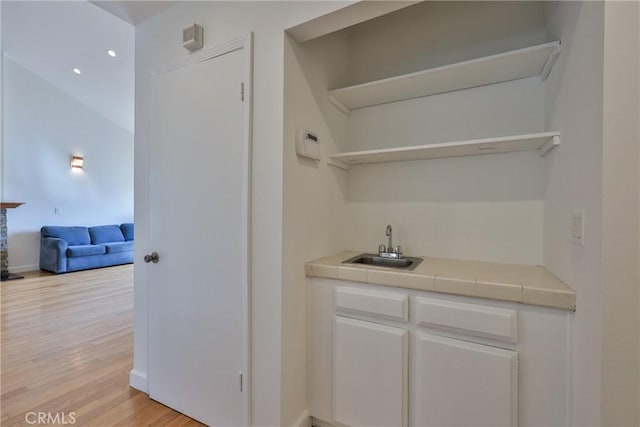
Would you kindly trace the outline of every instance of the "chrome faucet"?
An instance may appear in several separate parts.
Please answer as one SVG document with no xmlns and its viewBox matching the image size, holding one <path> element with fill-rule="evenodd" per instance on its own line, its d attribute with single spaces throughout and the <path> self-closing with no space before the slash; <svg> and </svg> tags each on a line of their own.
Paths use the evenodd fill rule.
<svg viewBox="0 0 640 427">
<path fill-rule="evenodd" d="M 380 257 L 391 258 L 402 258 L 402 252 L 400 246 L 393 247 L 392 236 L 392 229 L 391 225 L 387 225 L 385 234 L 388 238 L 388 245 L 380 244 L 378 250 L 378 254 Z"/>
</svg>

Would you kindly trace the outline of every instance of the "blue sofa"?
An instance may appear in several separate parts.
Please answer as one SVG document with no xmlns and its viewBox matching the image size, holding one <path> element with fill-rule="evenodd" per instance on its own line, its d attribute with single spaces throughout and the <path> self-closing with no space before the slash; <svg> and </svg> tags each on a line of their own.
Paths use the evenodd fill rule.
<svg viewBox="0 0 640 427">
<path fill-rule="evenodd" d="M 134 257 L 134 223 L 129 223 L 118 225 L 107 225 L 91 227 L 73 226 L 45 226 L 41 228 L 40 269 L 56 273 L 62 273 L 123 264 L 133 263 Z"/>
</svg>

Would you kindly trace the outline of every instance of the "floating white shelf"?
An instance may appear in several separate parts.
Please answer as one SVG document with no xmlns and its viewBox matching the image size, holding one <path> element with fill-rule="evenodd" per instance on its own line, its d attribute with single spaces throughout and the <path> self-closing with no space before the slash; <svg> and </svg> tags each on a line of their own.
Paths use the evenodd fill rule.
<svg viewBox="0 0 640 427">
<path fill-rule="evenodd" d="M 355 109 L 392 102 L 513 80 L 540 75 L 543 81 L 548 76 L 560 52 L 560 42 L 556 41 L 548 43 L 448 65 L 352 86 L 336 89 L 329 91 L 329 101 L 346 114 Z"/>
<path fill-rule="evenodd" d="M 362 164 L 427 159 L 477 155 L 521 151 L 537 150 L 542 157 L 550 150 L 560 144 L 560 132 L 545 132 L 543 133 L 529 134 L 513 136 L 434 144 L 362 151 L 341 153 L 329 156 L 329 164 L 336 166 Z"/>
</svg>

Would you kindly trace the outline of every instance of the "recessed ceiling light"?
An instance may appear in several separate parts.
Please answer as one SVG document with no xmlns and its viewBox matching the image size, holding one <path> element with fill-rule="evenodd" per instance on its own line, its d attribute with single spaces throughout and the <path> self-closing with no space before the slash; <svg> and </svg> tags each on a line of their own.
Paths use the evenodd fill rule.
<svg viewBox="0 0 640 427">
<path fill-rule="evenodd" d="M 79 75 L 81 74 L 81 70 L 79 68 L 75 67 L 72 70 L 74 73 Z"/>
<path fill-rule="evenodd" d="M 117 55 L 116 51 L 112 49 L 110 49 L 106 51 L 109 56 L 112 57 L 116 57 Z"/>
</svg>

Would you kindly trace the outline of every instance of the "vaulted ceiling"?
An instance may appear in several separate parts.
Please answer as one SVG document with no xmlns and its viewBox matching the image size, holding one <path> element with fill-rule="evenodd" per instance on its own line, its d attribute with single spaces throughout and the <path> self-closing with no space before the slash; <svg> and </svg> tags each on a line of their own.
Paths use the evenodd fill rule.
<svg viewBox="0 0 640 427">
<path fill-rule="evenodd" d="M 90 1 L 107 11 L 133 25 L 137 25 L 152 16 L 176 3 L 176 1 L 153 1 L 149 0 L 141 1 L 123 1 L 108 0 L 104 1 Z"/>
<path fill-rule="evenodd" d="M 2 50 L 6 56 L 128 131 L 133 132 L 134 124 L 134 67 L 135 31 L 134 26 L 87 1 L 2 1 Z M 118 56 L 110 57 L 107 53 L 107 49 L 113 49 Z M 78 68 L 82 74 L 73 73 L 72 68 Z"/>
</svg>

